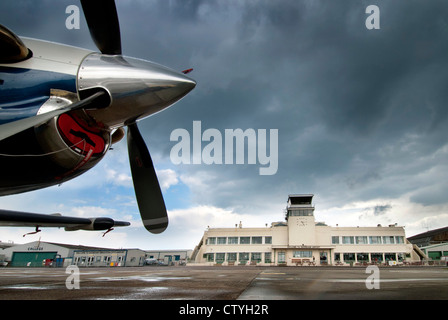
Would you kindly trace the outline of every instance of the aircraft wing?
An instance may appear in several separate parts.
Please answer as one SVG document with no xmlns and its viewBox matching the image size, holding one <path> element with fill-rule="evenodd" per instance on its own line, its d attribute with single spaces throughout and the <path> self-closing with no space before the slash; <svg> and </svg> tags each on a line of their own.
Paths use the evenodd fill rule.
<svg viewBox="0 0 448 320">
<path fill-rule="evenodd" d="M 0 226 L 33 227 L 39 228 L 40 227 L 64 227 L 66 231 L 85 230 L 108 230 L 114 227 L 129 226 L 130 222 L 120 221 L 116 221 L 110 218 L 104 217 L 86 218 L 63 216 L 59 214 L 50 215 L 6 210 L 0 210 Z"/>
</svg>

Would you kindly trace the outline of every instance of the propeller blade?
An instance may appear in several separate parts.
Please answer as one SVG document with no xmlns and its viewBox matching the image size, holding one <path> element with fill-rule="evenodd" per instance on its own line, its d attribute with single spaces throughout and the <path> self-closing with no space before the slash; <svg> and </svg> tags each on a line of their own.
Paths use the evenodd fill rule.
<svg viewBox="0 0 448 320">
<path fill-rule="evenodd" d="M 146 145 L 141 135 L 136 123 L 128 125 L 128 130 L 127 137 L 129 157 L 135 192 L 139 209 L 143 223 L 146 229 L 152 233 L 161 233 L 168 227 L 168 217 L 163 197 L 155 170 L 153 164 L 152 160 Z"/>
<path fill-rule="evenodd" d="M 67 106 L 67 107 L 59 109 L 38 115 L 31 117 L 26 118 L 0 125 L 0 141 L 30 128 L 41 124 L 55 117 L 67 112 L 87 107 L 97 103 L 107 93 L 104 91 L 99 91 L 94 94 L 84 99 Z"/>
<path fill-rule="evenodd" d="M 119 55 L 122 53 L 121 46 L 121 40 L 119 22 L 114 0 L 104 0 L 100 1 L 86 0 L 81 0 L 81 4 L 83 8 L 84 15 L 88 25 L 91 36 L 97 47 L 103 54 Z"/>
</svg>

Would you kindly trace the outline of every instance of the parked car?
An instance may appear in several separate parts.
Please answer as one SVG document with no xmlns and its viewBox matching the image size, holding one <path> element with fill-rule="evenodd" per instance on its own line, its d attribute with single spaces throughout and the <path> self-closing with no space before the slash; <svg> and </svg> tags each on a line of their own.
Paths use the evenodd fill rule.
<svg viewBox="0 0 448 320">
<path fill-rule="evenodd" d="M 145 265 L 159 266 L 163 266 L 167 265 L 162 261 L 158 261 L 160 260 L 154 258 L 150 258 L 145 260 Z"/>
<path fill-rule="evenodd" d="M 445 262 L 446 266 L 448 266 L 448 256 L 442 256 L 441 259 L 441 261 Z"/>
</svg>

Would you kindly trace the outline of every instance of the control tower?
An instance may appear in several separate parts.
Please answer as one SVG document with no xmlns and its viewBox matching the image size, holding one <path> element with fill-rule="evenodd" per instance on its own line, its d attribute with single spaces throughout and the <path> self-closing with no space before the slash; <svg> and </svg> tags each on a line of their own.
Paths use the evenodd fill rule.
<svg viewBox="0 0 448 320">
<path fill-rule="evenodd" d="M 289 245 L 294 246 L 312 245 L 316 243 L 315 234 L 315 226 L 314 207 L 312 203 L 313 194 L 293 194 L 288 196 L 288 204 L 286 210 L 286 218 L 288 226 Z"/>
</svg>

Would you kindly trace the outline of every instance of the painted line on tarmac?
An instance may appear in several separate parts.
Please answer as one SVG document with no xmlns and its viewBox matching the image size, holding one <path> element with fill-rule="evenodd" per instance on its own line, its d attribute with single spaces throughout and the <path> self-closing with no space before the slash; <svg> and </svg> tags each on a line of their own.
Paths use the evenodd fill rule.
<svg viewBox="0 0 448 320">
<path fill-rule="evenodd" d="M 266 273 L 263 272 L 259 274 L 264 275 L 284 275 L 287 273 L 278 273 L 268 272 L 270 273 L 266 272 Z"/>
<path fill-rule="evenodd" d="M 281 280 L 288 281 L 294 280 L 307 281 L 327 282 L 342 283 L 365 283 L 367 279 L 333 279 L 311 278 L 289 278 L 281 279 L 277 278 L 257 277 L 256 280 L 260 280 L 277 281 Z M 407 279 L 379 279 L 379 281 L 383 283 L 390 282 L 407 282 L 430 281 L 448 281 L 448 278 L 409 278 Z"/>
</svg>

